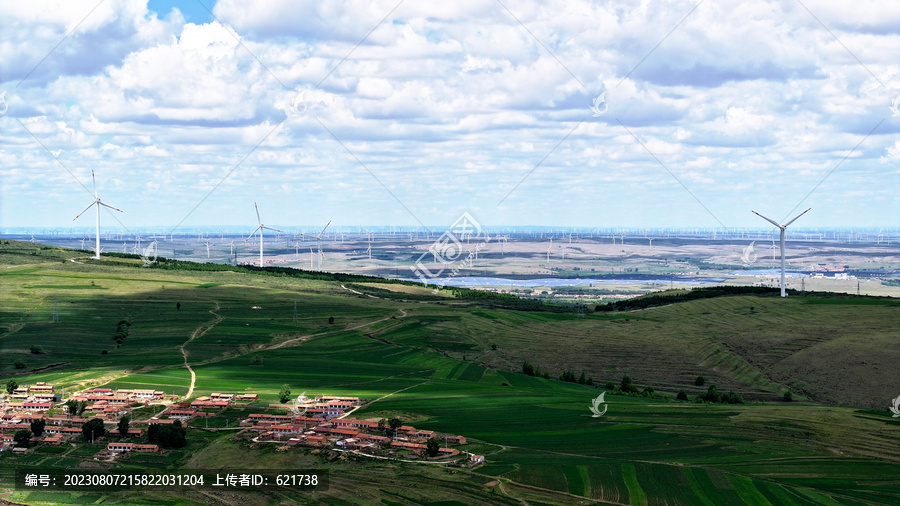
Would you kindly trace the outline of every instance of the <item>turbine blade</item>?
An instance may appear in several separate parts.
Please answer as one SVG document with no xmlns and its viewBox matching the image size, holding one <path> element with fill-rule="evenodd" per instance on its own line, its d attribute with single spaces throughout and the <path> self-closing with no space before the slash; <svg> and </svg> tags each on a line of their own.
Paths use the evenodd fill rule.
<svg viewBox="0 0 900 506">
<path fill-rule="evenodd" d="M 124 211 L 102 202 L 98 202 L 98 204 L 102 205 L 111 209 L 115 210 L 119 212 L 124 212 Z"/>
<path fill-rule="evenodd" d="M 258 210 L 258 206 L 255 202 L 254 204 L 258 220 L 258 222 L 261 226 L 261 219 Z"/>
<path fill-rule="evenodd" d="M 330 220 L 322 230 L 318 236 L 316 236 L 317 239 L 320 238 L 325 231 L 328 227 L 330 225 L 331 221 Z"/>
<path fill-rule="evenodd" d="M 262 228 L 262 225 L 261 225 L 255 229 L 254 230 L 247 238 L 244 242 L 248 242 L 250 238 L 252 238 L 256 233 L 256 232 Z"/>
<path fill-rule="evenodd" d="M 781 228 L 781 225 L 774 221 L 756 212 L 751 210 L 753 213 L 769 222 L 779 228 Z"/>
<path fill-rule="evenodd" d="M 92 178 L 94 193 L 95 199 L 97 195 L 96 184 L 96 183 L 94 171 L 92 168 Z"/>
<path fill-rule="evenodd" d="M 282 230 L 276 229 L 269 227 L 261 225 L 261 228 L 270 230 L 282 233 L 284 233 Z"/>
<path fill-rule="evenodd" d="M 785 227 L 789 226 L 792 223 L 796 220 L 801 216 L 811 210 L 811 208 L 809 208 L 804 211 L 791 220 L 787 222 L 784 226 Z"/>
<path fill-rule="evenodd" d="M 93 202 L 81 211 L 73 220 L 74 221 L 76 220 L 89 209 L 96 203 L 96 202 L 97 201 Z"/>
</svg>

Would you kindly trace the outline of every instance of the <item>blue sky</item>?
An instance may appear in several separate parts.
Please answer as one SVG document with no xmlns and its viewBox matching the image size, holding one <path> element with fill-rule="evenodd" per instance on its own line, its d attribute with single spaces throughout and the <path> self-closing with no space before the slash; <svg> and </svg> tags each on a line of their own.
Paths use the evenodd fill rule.
<svg viewBox="0 0 900 506">
<path fill-rule="evenodd" d="M 90 1 L 10 3 L 0 21 L 0 88 L 5 103 L 0 110 L 0 227 L 60 228 L 92 225 L 71 219 L 91 201 L 91 170 L 95 170 L 101 198 L 126 212 L 117 216 L 123 227 L 183 228 L 256 224 L 253 202 L 258 202 L 265 223 L 279 226 L 336 225 L 448 226 L 465 210 L 486 226 L 525 225 L 603 227 L 766 227 L 751 208 L 779 220 L 813 206 L 802 226 L 900 226 L 900 110 L 900 63 L 900 4 L 875 1 L 609 1 L 502 1 L 421 2 L 204 1 L 215 17 L 195 2 Z M 104 225 L 119 225 L 106 215 Z"/>
</svg>

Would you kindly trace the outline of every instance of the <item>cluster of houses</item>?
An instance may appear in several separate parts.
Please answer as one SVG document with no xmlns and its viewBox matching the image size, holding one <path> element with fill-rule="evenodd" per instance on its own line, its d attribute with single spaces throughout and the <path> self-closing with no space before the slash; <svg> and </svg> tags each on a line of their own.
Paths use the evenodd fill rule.
<svg viewBox="0 0 900 506">
<path fill-rule="evenodd" d="M 392 454 L 425 454 L 429 440 L 435 439 L 443 443 L 438 451 L 438 457 L 452 457 L 460 454 L 459 450 L 448 445 L 467 445 L 466 437 L 459 435 L 441 435 L 403 424 L 392 431 L 375 421 L 349 418 L 349 414 L 362 404 L 358 397 L 319 395 L 311 399 L 301 396 L 302 402 L 289 405 L 271 403 L 270 407 L 291 409 L 291 414 L 254 413 L 240 424 L 256 434 L 256 441 L 277 441 L 285 444 L 373 451 Z M 81 436 L 83 423 L 98 417 L 111 424 L 130 412 L 132 406 L 166 398 L 165 393 L 159 390 L 94 388 L 75 393 L 67 399 L 84 403 L 84 412 L 78 416 L 65 413 L 50 415 L 46 414 L 62 400 L 54 391 L 53 385 L 39 383 L 17 388 L 12 395 L 0 398 L 0 451 L 14 446 L 14 434 L 21 429 L 30 430 L 32 420 L 40 419 L 45 421 L 44 433 L 34 441 L 56 446 L 68 439 Z M 235 404 L 259 401 L 257 393 L 231 394 L 213 393 L 192 401 L 172 404 L 157 416 L 150 419 L 149 424 L 171 424 L 178 420 L 186 424 L 193 419 L 212 416 L 211 412 L 230 407 Z M 159 446 L 120 441 L 117 437 L 96 457 L 112 459 L 131 452 L 159 452 Z M 127 437 L 142 437 L 145 431 L 138 427 L 129 427 Z M 471 454 L 470 465 L 484 462 L 484 457 Z M 118 437 L 118 429 L 112 428 L 107 434 Z"/>
<path fill-rule="evenodd" d="M 82 424 L 93 418 L 100 418 L 111 424 L 130 412 L 130 406 L 164 398 L 166 393 L 156 390 L 94 388 L 75 393 L 65 400 L 85 403 L 82 415 L 72 415 L 66 412 L 51 415 L 47 413 L 55 407 L 62 408 L 57 404 L 62 400 L 55 390 L 54 386 L 43 382 L 32 385 L 20 386 L 11 394 L 0 399 L 0 451 L 13 446 L 15 432 L 22 430 L 30 430 L 32 421 L 43 420 L 45 425 L 41 436 L 32 438 L 32 441 L 50 445 L 58 445 L 67 440 L 82 436 Z M 155 445 L 146 445 L 127 443 L 110 443 L 108 450 L 113 452 L 132 451 L 156 452 L 160 449 Z M 144 433 L 143 429 L 129 427 L 127 437 L 141 437 Z M 110 436 L 118 436 L 118 429 L 106 430 Z M 13 448 L 14 451 L 25 451 L 21 448 Z"/>
<path fill-rule="evenodd" d="M 439 435 L 429 430 L 420 430 L 408 425 L 399 426 L 393 432 L 376 421 L 341 417 L 345 411 L 360 406 L 360 398 L 354 397 L 317 396 L 311 403 L 306 403 L 304 414 L 280 415 L 265 413 L 251 414 L 240 424 L 257 433 L 256 441 L 278 441 L 288 445 L 301 445 L 319 447 L 334 446 L 345 449 L 397 452 L 402 451 L 423 455 L 427 450 L 427 441 L 436 439 L 444 444 L 438 449 L 438 457 L 460 455 L 460 450 L 447 445 L 464 445 L 468 442 L 464 435 Z M 475 455 L 471 459 L 473 463 L 482 463 L 484 457 Z"/>
</svg>

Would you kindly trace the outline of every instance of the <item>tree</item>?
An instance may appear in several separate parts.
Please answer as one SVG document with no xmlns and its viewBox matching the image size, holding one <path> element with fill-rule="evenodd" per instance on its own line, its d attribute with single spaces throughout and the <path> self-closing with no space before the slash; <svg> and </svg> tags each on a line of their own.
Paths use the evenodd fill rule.
<svg viewBox="0 0 900 506">
<path fill-rule="evenodd" d="M 386 419 L 383 418 L 378 421 L 377 430 L 381 432 L 385 432 L 387 423 Z"/>
<path fill-rule="evenodd" d="M 388 424 L 391 430 L 391 432 L 395 432 L 403 423 L 399 418 L 391 418 L 388 422 Z"/>
<path fill-rule="evenodd" d="M 156 443 L 165 448 L 180 448 L 186 446 L 186 428 L 173 424 L 170 425 L 150 424 L 148 428 L 148 440 L 152 442 Z"/>
<path fill-rule="evenodd" d="M 32 431 L 25 429 L 17 431 L 14 435 L 14 441 L 18 447 L 28 448 L 30 446 L 30 442 L 32 435 Z"/>
<path fill-rule="evenodd" d="M 711 384 L 708 388 L 707 393 L 700 397 L 702 400 L 708 402 L 716 403 L 720 402 L 720 396 L 718 392 L 715 384 Z"/>
<path fill-rule="evenodd" d="M 631 378 L 627 374 L 622 377 L 619 388 L 621 392 L 627 393 L 636 392 L 637 388 L 633 386 Z"/>
<path fill-rule="evenodd" d="M 26 366 L 25 362 L 20 359 L 14 362 L 14 367 L 17 369 L 24 369 Z"/>
<path fill-rule="evenodd" d="M 19 387 L 18 383 L 14 380 L 8 380 L 6 384 L 6 390 L 8 394 L 12 395 L 14 391 Z"/>
<path fill-rule="evenodd" d="M 790 402 L 793 400 L 793 396 L 792 391 L 788 390 L 784 392 L 783 396 L 783 400 L 786 402 Z"/>
<path fill-rule="evenodd" d="M 522 370 L 523 374 L 530 376 L 535 376 L 535 371 L 534 366 L 530 363 L 526 361 L 525 361 L 522 366 Z"/>
<path fill-rule="evenodd" d="M 65 405 L 67 409 L 68 414 L 73 416 L 76 415 L 77 411 L 77 401 L 73 400 L 68 400 Z"/>
<path fill-rule="evenodd" d="M 254 355 L 250 363 L 255 366 L 262 365 L 263 361 L 262 357 L 259 355 Z"/>
<path fill-rule="evenodd" d="M 290 398 L 291 394 L 290 386 L 287 384 L 282 384 L 279 394 L 279 399 L 282 404 L 287 403 Z"/>
<path fill-rule="evenodd" d="M 328 322 L 329 324 L 333 324 L 335 323 L 335 319 L 332 315 L 331 317 L 329 317 Z"/>
<path fill-rule="evenodd" d="M 676 396 L 676 400 L 688 400 L 688 397 L 685 391 L 684 390 L 680 390 Z"/>
<path fill-rule="evenodd" d="M 30 426 L 31 431 L 35 437 L 39 437 L 43 434 L 46 424 L 45 420 L 41 419 L 35 419 L 31 421 Z"/>
<path fill-rule="evenodd" d="M 117 427 L 120 438 L 124 438 L 128 436 L 128 432 L 130 425 L 130 419 L 128 416 L 124 416 L 118 421 Z"/>
<path fill-rule="evenodd" d="M 30 348 L 30 353 L 35 354 L 42 354 L 43 352 L 42 347 L 37 345 L 32 345 Z"/>
<path fill-rule="evenodd" d="M 98 418 L 94 418 L 84 423 L 82 427 L 82 431 L 85 441 L 93 442 L 105 435 L 106 430 L 102 419 Z"/>
<path fill-rule="evenodd" d="M 181 303 L 179 302 L 177 302 L 176 305 L 176 310 L 179 311 L 180 311 L 181 307 Z"/>
<path fill-rule="evenodd" d="M 76 414 L 79 416 L 83 415 L 87 405 L 87 401 L 78 401 L 77 404 Z"/>
<path fill-rule="evenodd" d="M 426 452 L 429 457 L 435 457 L 439 454 L 440 446 L 440 442 L 436 439 L 432 438 L 427 441 L 426 448 Z"/>
<path fill-rule="evenodd" d="M 583 370 L 577 381 L 578 384 L 582 384 L 583 386 L 587 382 L 585 374 Z"/>
<path fill-rule="evenodd" d="M 695 380 L 695 385 L 698 386 L 703 386 L 705 383 L 705 378 L 702 376 L 698 376 Z"/>
</svg>

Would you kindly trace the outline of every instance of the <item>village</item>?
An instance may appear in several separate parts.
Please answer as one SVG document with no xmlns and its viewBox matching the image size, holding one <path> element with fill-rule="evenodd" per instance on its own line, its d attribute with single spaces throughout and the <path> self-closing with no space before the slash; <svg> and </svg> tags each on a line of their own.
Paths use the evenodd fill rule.
<svg viewBox="0 0 900 506">
<path fill-rule="evenodd" d="M 105 446 L 92 456 L 95 461 L 115 462 L 133 453 L 160 453 L 179 445 L 159 436 L 162 426 L 172 426 L 182 430 L 181 447 L 188 428 L 208 430 L 210 421 L 229 408 L 249 409 L 249 416 L 239 421 L 234 437 L 258 444 L 273 443 L 285 448 L 306 447 L 352 453 L 365 457 L 441 463 L 454 466 L 475 466 L 484 463 L 484 457 L 459 450 L 468 443 L 466 436 L 438 433 L 403 424 L 399 419 L 367 419 L 350 418 L 351 414 L 364 405 L 364 400 L 357 397 L 319 395 L 309 398 L 301 394 L 292 404 L 274 403 L 263 405 L 257 393 L 214 393 L 185 402 L 160 390 L 91 388 L 65 395 L 57 393 L 53 385 L 39 382 L 30 386 L 7 385 L 7 395 L 0 395 L 0 452 L 29 453 L 35 445 L 59 446 L 64 443 L 87 443 L 106 442 Z M 101 420 L 103 430 L 96 432 L 84 428 L 91 420 Z"/>
</svg>

